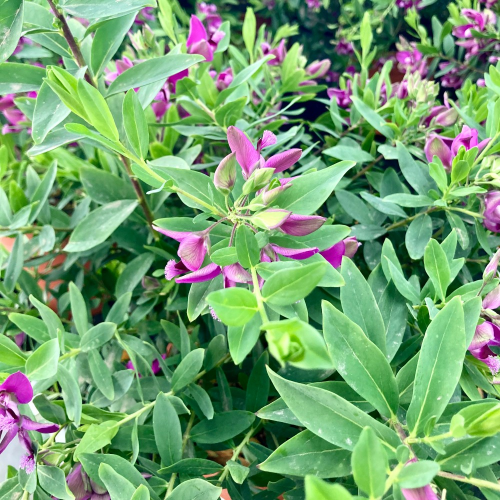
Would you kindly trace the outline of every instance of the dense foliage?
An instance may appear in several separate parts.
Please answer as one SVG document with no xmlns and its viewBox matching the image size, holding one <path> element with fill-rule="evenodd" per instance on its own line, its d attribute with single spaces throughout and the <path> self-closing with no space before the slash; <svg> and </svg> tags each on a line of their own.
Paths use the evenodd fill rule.
<svg viewBox="0 0 500 500">
<path fill-rule="evenodd" d="M 500 158 L 500 9 L 495 0 L 341 2 L 322 0 L 272 0 L 213 4 L 155 0 L 6 0 L 0 3 L 0 331 L 0 453 L 7 453 L 18 440 L 26 454 L 0 485 L 0 500 L 202 500 L 231 499 L 342 500 L 350 498 L 456 500 L 500 498 L 500 278 Z"/>
</svg>

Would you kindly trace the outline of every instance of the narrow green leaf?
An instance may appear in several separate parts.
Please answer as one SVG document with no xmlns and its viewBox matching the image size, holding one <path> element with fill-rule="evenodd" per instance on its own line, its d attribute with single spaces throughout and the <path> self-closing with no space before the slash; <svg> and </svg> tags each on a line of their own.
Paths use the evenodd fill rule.
<svg viewBox="0 0 500 500">
<path fill-rule="evenodd" d="M 153 411 L 153 424 L 155 439 L 161 458 L 162 464 L 167 467 L 173 465 L 182 459 L 182 433 L 179 418 L 168 397 L 164 394 L 160 393 L 157 398 L 157 402 Z"/>
<path fill-rule="evenodd" d="M 254 233 L 250 228 L 242 224 L 237 230 L 235 244 L 238 261 L 243 267 L 248 269 L 256 265 L 260 262 L 260 251 L 258 243 Z"/>
<path fill-rule="evenodd" d="M 424 264 L 426 272 L 430 278 L 439 297 L 443 301 L 445 300 L 447 287 L 450 283 L 451 272 L 447 257 L 445 253 L 439 244 L 435 239 L 431 239 L 425 248 L 424 259 Z"/>
<path fill-rule="evenodd" d="M 192 351 L 184 357 L 174 372 L 172 378 L 172 391 L 176 392 L 192 382 L 201 369 L 203 364 L 204 353 L 204 349 L 199 348 Z"/>
<path fill-rule="evenodd" d="M 51 377 L 56 374 L 58 369 L 59 347 L 59 343 L 58 339 L 51 339 L 33 352 L 26 362 L 26 374 L 30 380 L 43 380 Z"/>
<path fill-rule="evenodd" d="M 70 281 L 69 287 L 71 310 L 73 321 L 75 324 L 76 329 L 80 336 L 82 336 L 87 332 L 88 328 L 88 314 L 86 306 L 85 301 L 80 291 L 74 283 Z"/>
<path fill-rule="evenodd" d="M 123 102 L 123 121 L 126 134 L 131 146 L 136 155 L 142 159 L 144 159 L 148 153 L 149 143 L 149 136 L 147 123 L 145 115 L 141 105 L 134 90 L 130 89 L 127 93 Z"/>
</svg>

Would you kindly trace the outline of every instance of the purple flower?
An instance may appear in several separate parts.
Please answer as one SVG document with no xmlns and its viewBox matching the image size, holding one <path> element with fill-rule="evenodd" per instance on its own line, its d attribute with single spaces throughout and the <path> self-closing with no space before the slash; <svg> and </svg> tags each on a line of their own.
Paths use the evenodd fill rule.
<svg viewBox="0 0 500 500">
<path fill-rule="evenodd" d="M 154 7 L 145 7 L 139 11 L 139 13 L 136 17 L 134 21 L 136 24 L 143 25 L 147 21 L 151 22 L 156 20 L 156 16 L 154 14 Z"/>
<path fill-rule="evenodd" d="M 454 124 L 458 118 L 458 113 L 455 109 L 450 106 L 447 95 L 445 92 L 444 101 L 444 105 L 433 106 L 430 111 L 429 115 L 424 119 L 424 124 L 428 126 L 432 123 L 446 127 Z"/>
<path fill-rule="evenodd" d="M 110 496 L 105 489 L 104 489 L 91 480 L 83 469 L 81 464 L 79 463 L 74 466 L 72 470 L 67 476 L 66 480 L 68 487 L 75 497 L 75 500 L 110 500 Z"/>
<path fill-rule="evenodd" d="M 433 134 L 428 137 L 424 149 L 427 159 L 430 163 L 435 155 L 440 159 L 446 169 L 450 169 L 453 161 L 462 146 L 467 151 L 477 146 L 479 152 L 487 145 L 490 139 L 486 139 L 478 143 L 478 131 L 469 127 L 464 125 L 461 132 L 453 139 Z"/>
<path fill-rule="evenodd" d="M 428 484 L 422 487 L 409 489 L 402 488 L 401 491 L 405 499 L 406 500 L 439 500 L 439 498 L 433 490 L 430 484 Z M 406 465 L 417 462 L 418 460 L 417 458 L 413 458 L 406 463 Z"/>
<path fill-rule="evenodd" d="M 252 283 L 252 277 L 249 272 L 244 269 L 239 263 L 235 263 L 224 267 L 222 271 L 224 278 L 224 287 L 227 288 L 236 286 L 236 283 Z"/>
<path fill-rule="evenodd" d="M 192 14 L 190 22 L 190 29 L 187 41 L 188 52 L 191 54 L 199 54 L 205 57 L 206 61 L 212 61 L 214 54 L 219 42 L 224 38 L 225 33 L 217 30 L 209 35 L 208 35 L 202 22 L 197 16 L 193 15 Z"/>
<path fill-rule="evenodd" d="M 459 74 L 459 68 L 454 66 L 453 67 L 453 63 L 448 62 L 444 62 L 439 64 L 440 70 L 444 70 L 449 67 L 451 67 L 449 71 L 441 77 L 441 83 L 443 87 L 455 88 L 459 88 L 462 84 L 463 79 Z"/>
<path fill-rule="evenodd" d="M 21 460 L 20 467 L 26 470 L 29 475 L 35 470 L 35 451 L 30 437 L 27 431 L 37 431 L 41 433 L 53 433 L 59 429 L 59 425 L 48 423 L 37 423 L 19 412 L 18 404 L 28 404 L 33 398 L 33 389 L 27 377 L 20 372 L 16 372 L 8 377 L 0 386 L 0 454 L 4 451 L 17 434 L 20 443 L 26 448 L 27 453 Z"/>
<path fill-rule="evenodd" d="M 314 232 L 322 226 L 326 220 L 324 217 L 316 216 L 311 216 L 294 214 L 292 213 L 279 227 L 280 230 L 287 234 L 294 236 L 305 236 Z"/>
<path fill-rule="evenodd" d="M 350 105 L 352 101 L 351 99 L 352 93 L 352 87 L 351 80 L 347 80 L 345 89 L 337 89 L 335 88 L 327 89 L 327 94 L 330 99 L 335 98 L 338 106 L 347 109 Z"/>
<path fill-rule="evenodd" d="M 335 268 L 341 267 L 342 259 L 345 256 L 351 258 L 355 255 L 360 244 L 355 237 L 350 237 L 341 241 L 329 248 L 320 252 L 320 256 L 321 255 Z"/>
<path fill-rule="evenodd" d="M 160 91 L 155 97 L 152 107 L 157 119 L 160 120 L 164 115 L 170 106 L 170 94 L 176 92 L 176 82 L 188 76 L 188 70 L 184 70 L 180 72 L 167 78 L 166 82 Z"/>
<path fill-rule="evenodd" d="M 0 111 L 3 115 L 7 122 L 2 129 L 2 134 L 17 133 L 23 130 L 22 124 L 28 121 L 27 117 L 17 108 L 14 102 L 15 94 L 8 94 L 0 98 Z M 36 97 L 36 93 L 34 93 L 34 97 Z M 29 97 L 33 97 L 32 95 Z"/>
<path fill-rule="evenodd" d="M 260 153 L 260 150 L 255 148 L 244 132 L 234 126 L 229 126 L 227 134 L 227 138 L 231 151 L 236 154 L 236 159 L 241 167 L 244 179 L 248 179 L 252 173 L 257 168 L 273 168 L 275 173 L 281 172 L 291 167 L 299 160 L 302 153 L 301 149 L 294 148 L 275 155 L 271 157 L 266 161 Z M 261 149 L 275 143 L 276 138 L 274 134 L 265 134 L 259 144 Z"/>
<path fill-rule="evenodd" d="M 158 359 L 154 359 L 151 365 L 151 370 L 155 375 L 160 372 L 161 368 L 160 363 Z M 130 359 L 126 364 L 126 368 L 135 371 L 135 367 Z M 166 359 L 167 355 L 166 353 L 165 353 L 161 355 L 161 357 L 164 361 Z M 141 374 L 138 374 L 139 378 L 142 378 Z"/>
<path fill-rule="evenodd" d="M 330 69 L 331 65 L 331 61 L 327 59 L 324 59 L 320 61 L 315 61 L 306 67 L 306 74 L 312 77 L 317 78 L 322 78 L 326 76 Z"/>
<path fill-rule="evenodd" d="M 236 181 L 236 168 L 235 153 L 230 153 L 221 161 L 216 170 L 214 176 L 214 184 L 217 189 L 226 195 L 232 190 Z"/>
<path fill-rule="evenodd" d="M 485 309 L 496 309 L 500 307 L 500 285 L 486 295 L 482 302 L 482 308 Z"/>
<path fill-rule="evenodd" d="M 487 282 L 496 277 L 498 267 L 500 259 L 500 250 L 496 250 L 498 251 L 495 253 L 486 267 L 483 273 L 483 280 Z"/>
<path fill-rule="evenodd" d="M 176 278 L 176 283 L 197 283 L 211 280 L 216 277 L 220 275 L 222 272 L 221 268 L 217 265 L 212 263 L 194 272 L 185 275 L 180 278 Z"/>
<path fill-rule="evenodd" d="M 352 42 L 349 41 L 342 37 L 338 42 L 336 46 L 336 50 L 337 54 L 342 55 L 349 55 L 354 54 L 354 48 Z"/>
<path fill-rule="evenodd" d="M 216 5 L 212 4 L 208 4 L 202 1 L 198 6 L 198 10 L 200 14 L 204 16 L 204 21 L 206 22 L 209 34 L 213 34 L 218 30 L 222 23 L 222 19 L 220 15 L 217 14 L 217 9 Z"/>
<path fill-rule="evenodd" d="M 485 208 L 483 213 L 484 217 L 483 223 L 486 228 L 493 232 L 500 232 L 500 191 L 493 191 L 487 193 L 484 200 Z"/>
<path fill-rule="evenodd" d="M 319 250 L 317 247 L 307 248 L 301 248 L 299 249 L 282 247 L 274 244 L 271 244 L 264 247 L 268 256 L 273 256 L 270 261 L 274 261 L 278 260 L 276 253 L 277 254 L 289 258 L 296 260 L 304 260 L 309 258 L 319 252 Z"/>
<path fill-rule="evenodd" d="M 496 346 L 500 345 L 500 328 L 494 324 L 488 321 L 485 321 L 476 327 L 475 333 L 472 341 L 468 349 L 473 356 L 487 365 L 494 376 L 500 371 L 500 358 L 488 347 L 492 345 Z"/>
<path fill-rule="evenodd" d="M 232 68 L 229 67 L 225 70 L 217 74 L 217 72 L 212 69 L 209 73 L 212 78 L 216 77 L 215 83 L 218 90 L 220 91 L 224 90 L 229 87 L 233 80 L 233 75 Z"/>
<path fill-rule="evenodd" d="M 133 67 L 133 63 L 128 57 L 123 57 L 123 59 L 115 61 L 115 65 L 116 69 L 114 72 L 111 72 L 105 69 L 106 76 L 105 74 L 105 80 L 110 83 L 116 79 L 120 75 L 125 71 Z"/>
<path fill-rule="evenodd" d="M 272 49 L 271 46 L 268 42 L 262 42 L 261 47 L 264 56 L 270 55 L 274 55 L 276 57 L 268 61 L 267 64 L 272 66 L 276 66 L 281 65 L 285 58 L 287 53 L 284 39 L 282 39 L 278 46 Z"/>
<path fill-rule="evenodd" d="M 420 4 L 422 0 L 397 0 L 396 2 L 396 6 L 402 9 L 406 10 L 410 9 L 414 7 L 418 10 L 422 8 Z"/>
<path fill-rule="evenodd" d="M 321 0 L 306 0 L 306 4 L 307 3 L 309 9 L 319 9 L 321 6 Z"/>
<path fill-rule="evenodd" d="M 452 33 L 459 38 L 473 38 L 472 30 L 481 32 L 484 31 L 487 25 L 494 25 L 496 22 L 496 17 L 494 13 L 487 9 L 482 12 L 467 8 L 463 8 L 461 14 L 468 19 L 469 23 L 454 27 Z"/>
</svg>

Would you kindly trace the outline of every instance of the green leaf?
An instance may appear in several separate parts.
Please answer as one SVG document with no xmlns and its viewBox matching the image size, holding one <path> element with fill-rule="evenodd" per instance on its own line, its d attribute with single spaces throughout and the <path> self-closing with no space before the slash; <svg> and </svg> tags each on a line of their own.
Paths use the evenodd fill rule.
<svg viewBox="0 0 500 500">
<path fill-rule="evenodd" d="M 276 205 L 283 209 L 289 210 L 296 214 L 309 215 L 317 211 L 330 195 L 344 175 L 349 170 L 356 164 L 352 161 L 342 161 L 330 167 L 298 177 L 293 183 L 291 187 L 279 195 L 276 201 Z"/>
<path fill-rule="evenodd" d="M 196 402 L 205 417 L 209 420 L 213 419 L 214 413 L 214 409 L 210 397 L 206 391 L 200 386 L 194 383 L 189 385 L 189 392 L 192 397 Z"/>
<path fill-rule="evenodd" d="M 251 470 L 247 467 L 243 466 L 242 464 L 232 459 L 226 462 L 226 466 L 228 469 L 232 479 L 235 483 L 239 484 L 243 484 L 248 475 Z"/>
<path fill-rule="evenodd" d="M 179 486 L 177 486 L 169 496 L 169 500 L 219 500 L 222 490 L 222 488 L 215 486 L 208 482 L 201 479 L 191 479 L 181 483 Z"/>
<path fill-rule="evenodd" d="M 419 165 L 415 161 L 404 145 L 397 141 L 397 151 L 399 166 L 404 177 L 417 193 L 421 195 L 427 195 L 430 189 L 434 189 L 435 185 L 434 182 L 427 172 Z"/>
<path fill-rule="evenodd" d="M 394 132 L 392 128 L 387 124 L 379 114 L 362 101 L 362 100 L 355 96 L 350 97 L 356 109 L 363 118 L 376 130 L 389 139 L 392 139 L 394 136 Z"/>
<path fill-rule="evenodd" d="M 45 323 L 41 320 L 32 316 L 16 313 L 11 313 L 8 317 L 10 321 L 14 323 L 18 328 L 36 341 L 41 344 L 51 339 Z M 1 354 L 0 357 L 0 362 L 5 362 L 1 360 Z M 0 336 L 0 340 L 4 337 Z"/>
<path fill-rule="evenodd" d="M 153 413 L 153 423 L 155 439 L 161 459 L 162 464 L 167 467 L 172 465 L 180 461 L 182 457 L 182 432 L 179 418 L 173 406 L 166 394 L 160 393 L 157 398 Z"/>
<path fill-rule="evenodd" d="M 23 22 L 24 4 L 24 0 L 4 0 L 1 5 L 2 13 L 0 20 L 0 63 L 2 63 L 10 57 L 16 48 L 22 32 Z"/>
<path fill-rule="evenodd" d="M 255 364 L 248 380 L 245 404 L 245 409 L 254 413 L 267 404 L 269 393 L 269 388 L 270 382 L 266 371 L 266 367 L 269 362 L 269 356 L 268 352 L 264 351 Z"/>
<path fill-rule="evenodd" d="M 77 140 L 81 138 L 85 137 L 102 145 L 120 154 L 124 155 L 128 154 L 126 149 L 118 142 L 110 140 L 106 138 L 99 133 L 95 131 L 90 129 L 84 125 L 76 123 L 69 123 L 64 126 L 66 130 L 72 134 L 73 140 Z M 30 154 L 34 154 L 31 151 L 30 149 Z"/>
<path fill-rule="evenodd" d="M 23 268 L 24 260 L 24 254 L 23 256 L 24 249 L 23 238 L 24 238 L 23 234 L 18 234 L 7 262 L 7 266 L 5 270 L 3 284 L 7 292 L 11 292 L 13 291 Z"/>
<path fill-rule="evenodd" d="M 360 410 L 355 406 L 336 394 L 322 389 L 289 381 L 279 376 L 268 368 L 269 375 L 275 387 L 287 405 L 302 424 L 313 433 L 333 444 L 352 451 L 364 427 L 368 426 L 373 428 L 382 440 L 394 449 L 400 444 L 400 440 L 394 431 L 384 425 Z"/>
<path fill-rule="evenodd" d="M 67 252 L 82 252 L 93 248 L 106 240 L 118 227 L 134 210 L 137 206 L 137 201 L 129 200 L 122 200 L 103 205 L 90 213 L 79 223 L 71 235 L 68 245 L 63 249 Z"/>
<path fill-rule="evenodd" d="M 418 217 L 411 222 L 407 230 L 405 237 L 405 243 L 410 257 L 415 260 L 421 259 L 424 255 L 424 252 L 427 245 L 432 236 L 432 220 L 430 216 L 426 214 L 422 216 Z"/>
<path fill-rule="evenodd" d="M 88 312 L 86 306 L 85 301 L 80 291 L 76 285 L 72 282 L 70 282 L 69 287 L 71 310 L 73 321 L 75 325 L 76 329 L 80 336 L 82 336 L 87 332 L 88 328 Z"/>
<path fill-rule="evenodd" d="M 0 334 L 0 363 L 10 366 L 17 366 L 22 367 L 26 364 L 26 360 L 22 352 L 16 344 L 6 336 L 4 334 Z"/>
<path fill-rule="evenodd" d="M 57 370 L 57 379 L 62 389 L 62 394 L 66 409 L 67 414 L 69 419 L 74 422 L 75 426 L 79 427 L 82 410 L 82 402 L 80 390 L 78 383 L 71 373 L 60 363 Z"/>
<path fill-rule="evenodd" d="M 119 134 L 112 115 L 107 103 L 103 96 L 98 90 L 83 79 L 79 79 L 77 86 L 78 95 L 88 117 L 89 121 L 94 128 L 104 136 L 109 139 L 115 141 L 119 141 Z"/>
<path fill-rule="evenodd" d="M 105 67 L 119 48 L 124 38 L 131 27 L 136 16 L 136 12 L 112 19 L 101 24 L 99 26 L 95 32 L 92 44 L 90 58 L 90 67 L 94 75 L 98 77 L 103 72 Z"/>
<path fill-rule="evenodd" d="M 371 427 L 365 427 L 352 453 L 352 466 L 354 479 L 359 488 L 369 495 L 370 498 L 378 498 L 383 496 L 385 490 L 386 470 L 388 467 L 388 462 L 387 455 L 379 439 Z"/>
<path fill-rule="evenodd" d="M 314 475 L 308 475 L 305 480 L 305 488 L 306 500 L 349 500 L 353 498 L 349 492 L 342 485 L 329 483 L 322 480 Z"/>
<path fill-rule="evenodd" d="M 319 262 L 292 269 L 284 269 L 273 274 L 264 284 L 262 288 L 262 294 L 265 301 L 271 304 L 282 305 L 288 305 L 294 303 L 310 294 L 321 280 L 328 269 L 329 264 L 325 262 Z"/>
<path fill-rule="evenodd" d="M 38 216 L 47 205 L 46 204 L 56 178 L 57 168 L 57 161 L 53 161 L 50 166 L 46 173 L 41 182 L 36 189 L 30 201 L 33 203 L 37 203 L 32 210 L 29 219 L 29 223 L 34 222 Z"/>
<path fill-rule="evenodd" d="M 26 362 L 26 375 L 32 380 L 44 380 L 53 376 L 57 373 L 58 368 L 59 350 L 59 344 L 58 339 L 52 339 L 40 346 L 40 347 L 30 355 Z"/>
<path fill-rule="evenodd" d="M 257 265 L 260 261 L 260 249 L 254 233 L 247 225 L 241 225 L 237 230 L 235 244 L 238 262 L 245 268 L 248 269 Z"/>
<path fill-rule="evenodd" d="M 355 161 L 358 163 L 363 163 L 373 161 L 374 157 L 369 153 L 363 150 L 356 144 L 357 147 L 344 145 L 337 145 L 333 147 L 328 148 L 323 151 L 323 154 L 333 157 L 339 160 Z"/>
<path fill-rule="evenodd" d="M 236 247 L 225 247 L 227 248 L 222 248 L 215 251 L 209 256 L 212 262 L 222 267 L 230 265 L 242 260 L 238 257 Z"/>
<path fill-rule="evenodd" d="M 247 429 L 255 421 L 255 415 L 251 412 L 237 410 L 214 414 L 214 419 L 208 420 L 204 420 L 194 426 L 191 431 L 190 436 L 192 440 L 199 444 L 210 444 L 223 442 L 233 438 Z"/>
<path fill-rule="evenodd" d="M 46 69 L 28 64 L 4 62 L 0 64 L 0 95 L 23 92 L 36 91 L 40 88 L 46 75 Z"/>
<path fill-rule="evenodd" d="M 115 201 L 128 199 L 135 200 L 136 196 L 135 192 L 130 182 L 107 171 L 87 166 L 80 166 L 80 179 L 85 191 L 93 200 L 100 204 L 105 204 Z"/>
<path fill-rule="evenodd" d="M 261 319 L 259 315 L 254 315 L 252 319 L 242 326 L 230 326 L 227 333 L 229 350 L 233 361 L 236 365 L 242 363 L 258 341 L 260 334 Z"/>
<path fill-rule="evenodd" d="M 150 500 L 150 496 L 149 491 L 146 486 L 142 485 L 135 491 L 136 492 L 132 495 L 131 500 Z"/>
<path fill-rule="evenodd" d="M 342 260 L 341 272 L 345 282 L 345 286 L 340 289 L 340 297 L 343 310 L 346 316 L 359 326 L 368 338 L 385 354 L 386 348 L 385 328 L 383 319 L 372 291 L 362 274 L 351 259 L 346 258 Z"/>
<path fill-rule="evenodd" d="M 122 475 L 117 472 L 109 465 L 103 462 L 99 467 L 99 477 L 105 485 L 106 489 L 112 500 L 130 500 L 135 491 L 134 486 Z"/>
<path fill-rule="evenodd" d="M 439 244 L 435 239 L 431 239 L 425 248 L 424 261 L 425 270 L 430 278 L 439 297 L 443 301 L 445 300 L 447 287 L 450 283 L 451 273 L 449 264 L 445 253 Z"/>
<path fill-rule="evenodd" d="M 207 305 L 206 299 L 209 294 L 223 287 L 223 275 L 209 281 L 192 284 L 189 290 L 188 299 L 187 313 L 189 321 L 192 322 L 206 309 Z"/>
<path fill-rule="evenodd" d="M 378 211 L 384 214 L 391 215 L 398 217 L 406 218 L 407 216 L 403 209 L 396 204 L 389 201 L 384 198 L 380 198 L 366 192 L 362 192 L 360 196 Z"/>
<path fill-rule="evenodd" d="M 111 4 L 105 5 L 99 0 L 67 0 L 62 6 L 64 11 L 76 17 L 80 17 L 86 19 L 112 18 L 138 12 L 142 8 L 147 6 L 156 7 L 155 2 L 144 0 L 116 0 Z"/>
<path fill-rule="evenodd" d="M 396 414 L 399 401 L 397 384 L 391 368 L 386 358 L 376 345 L 369 340 L 358 326 L 346 316 L 327 302 L 323 300 L 323 324 L 325 340 L 332 359 L 337 370 L 351 387 L 373 405 L 383 415 L 389 418 Z"/>
<path fill-rule="evenodd" d="M 171 54 L 154 58 L 138 64 L 126 70 L 113 81 L 108 90 L 108 96 L 127 91 L 134 88 L 144 86 L 161 80 L 165 80 L 169 77 L 182 71 L 200 62 L 204 61 L 204 57 L 197 54 L 188 55 L 186 54 Z"/>
<path fill-rule="evenodd" d="M 186 458 L 179 461 L 175 464 L 161 469 L 157 472 L 163 475 L 175 473 L 181 473 L 193 476 L 200 476 L 220 472 L 223 468 L 223 466 L 211 460 L 196 458 Z"/>
<path fill-rule="evenodd" d="M 459 297 L 455 297 L 438 313 L 427 329 L 422 346 L 416 373 L 412 400 L 407 413 L 407 422 L 413 436 L 421 434 L 430 418 L 438 420 L 448 404 L 459 381 L 460 377 L 465 350 L 465 333 L 463 308 Z"/>
<path fill-rule="evenodd" d="M 132 292 L 142 279 L 151 266 L 155 258 L 153 254 L 149 253 L 143 253 L 128 263 L 126 267 L 117 279 L 115 294 L 118 298 L 128 292 Z"/>
<path fill-rule="evenodd" d="M 74 459 L 79 460 L 81 454 L 92 453 L 108 445 L 119 430 L 117 423 L 109 420 L 98 425 L 96 424 L 91 424 L 88 428 L 74 451 Z"/>
<path fill-rule="evenodd" d="M 202 368 L 204 355 L 205 350 L 200 348 L 192 351 L 185 356 L 177 367 L 173 374 L 171 382 L 172 386 L 172 391 L 176 392 L 192 382 Z"/>
<path fill-rule="evenodd" d="M 351 474 L 350 460 L 351 456 L 350 452 L 326 441 L 306 430 L 286 441 L 275 450 L 264 462 L 259 465 L 259 469 L 266 472 L 302 477 L 311 474 L 321 478 L 343 477 Z"/>
<path fill-rule="evenodd" d="M 46 492 L 61 500 L 74 500 L 75 497 L 69 489 L 66 483 L 66 478 L 63 470 L 58 467 L 41 465 L 37 465 L 37 474 L 40 485 Z"/>
<path fill-rule="evenodd" d="M 410 282 L 406 280 L 402 273 L 393 263 L 393 262 L 386 258 L 387 265 L 388 265 L 392 280 L 393 280 L 396 287 L 401 294 L 411 302 L 414 304 L 420 304 L 420 297 L 418 292 L 415 288 Z"/>
<path fill-rule="evenodd" d="M 96 349 L 100 347 L 112 339 L 116 331 L 116 324 L 111 322 L 103 322 L 89 329 L 83 334 L 81 338 L 80 347 L 84 353 Z"/>
<path fill-rule="evenodd" d="M 88 359 L 90 371 L 94 382 L 97 388 L 101 391 L 104 396 L 110 400 L 114 400 L 115 394 L 111 372 L 101 356 L 98 350 L 95 349 L 88 352 Z"/>
<path fill-rule="evenodd" d="M 242 288 L 233 287 L 213 292 L 207 296 L 207 301 L 214 310 L 221 321 L 229 326 L 242 326 L 249 322 L 258 310 L 257 298 L 248 290 Z"/>
<path fill-rule="evenodd" d="M 148 155 L 149 141 L 149 133 L 145 114 L 134 90 L 130 89 L 127 93 L 123 102 L 123 122 L 127 138 L 134 152 L 139 158 L 143 159 Z"/>
<path fill-rule="evenodd" d="M 417 462 L 408 464 L 399 472 L 397 479 L 398 484 L 402 488 L 408 489 L 421 488 L 429 484 L 440 471 L 440 467 L 438 463 L 427 460 L 421 460 Z"/>
<path fill-rule="evenodd" d="M 243 24 L 242 30 L 242 34 L 246 49 L 250 55 L 250 59 L 253 60 L 253 52 L 255 43 L 256 31 L 256 18 L 253 10 L 251 7 L 247 7 L 246 13 Z"/>
</svg>

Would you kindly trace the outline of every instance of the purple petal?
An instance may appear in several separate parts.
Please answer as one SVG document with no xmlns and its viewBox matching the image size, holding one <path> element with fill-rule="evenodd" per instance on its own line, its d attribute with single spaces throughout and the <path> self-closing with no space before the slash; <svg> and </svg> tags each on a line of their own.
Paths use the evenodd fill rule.
<svg viewBox="0 0 500 500">
<path fill-rule="evenodd" d="M 22 416 L 21 422 L 21 426 L 25 429 L 29 431 L 36 431 L 42 433 L 52 433 L 57 431 L 60 427 L 59 425 L 51 423 L 40 423 L 36 422 L 25 416 Z"/>
<path fill-rule="evenodd" d="M 236 154 L 236 158 L 243 171 L 243 176 L 247 179 L 255 165 L 260 161 L 260 155 L 246 135 L 241 130 L 233 126 L 228 127 L 227 138 L 231 151 Z"/>
<path fill-rule="evenodd" d="M 152 228 L 157 231 L 181 243 L 183 239 L 192 234 L 192 232 L 186 231 L 175 231 L 161 228 L 153 225 Z"/>
<path fill-rule="evenodd" d="M 18 430 L 17 426 L 15 427 L 11 427 L 6 433 L 3 438 L 0 442 L 0 454 L 4 451 L 17 434 Z"/>
<path fill-rule="evenodd" d="M 437 156 L 441 161 L 443 165 L 447 169 L 451 167 L 452 157 L 452 153 L 449 147 L 444 142 L 442 137 L 432 134 L 427 140 L 424 149 L 425 154 L 428 162 L 432 162 L 434 156 Z"/>
<path fill-rule="evenodd" d="M 198 54 L 204 56 L 207 62 L 213 61 L 213 56 L 214 50 L 210 44 L 210 43 L 205 40 L 203 40 L 193 44 L 193 45 L 189 47 L 189 54 Z"/>
<path fill-rule="evenodd" d="M 273 145 L 277 143 L 277 139 L 274 133 L 268 130 L 266 130 L 263 134 L 262 138 L 258 140 L 257 148 L 259 152 L 260 151 L 265 148 Z"/>
<path fill-rule="evenodd" d="M 345 245 L 345 256 L 351 258 L 355 255 L 361 243 L 358 242 L 356 237 L 354 235 L 353 237 L 349 237 L 343 240 Z"/>
<path fill-rule="evenodd" d="M 190 24 L 190 29 L 188 38 L 186 44 L 188 48 L 192 45 L 201 41 L 208 41 L 208 36 L 204 26 L 201 20 L 195 15 L 191 15 Z"/>
<path fill-rule="evenodd" d="M 483 309 L 497 309 L 500 305 L 500 286 L 497 286 L 495 289 L 488 293 L 484 299 L 483 300 L 482 305 Z"/>
<path fill-rule="evenodd" d="M 401 491 L 405 499 L 406 500 L 439 500 L 439 497 L 435 494 L 430 485 L 426 485 L 426 486 L 418 488 L 410 489 L 406 489 L 402 488 Z"/>
<path fill-rule="evenodd" d="M 302 153 L 302 149 L 291 149 L 273 156 L 267 160 L 265 164 L 265 168 L 273 168 L 276 174 L 289 168 L 295 164 L 300 158 Z"/>
<path fill-rule="evenodd" d="M 193 233 L 181 242 L 178 250 L 178 254 L 185 266 L 192 271 L 197 271 L 201 266 L 207 252 L 206 237 Z"/>
<path fill-rule="evenodd" d="M 70 490 L 73 494 L 75 496 L 75 500 L 87 500 L 91 499 L 91 491 L 89 482 L 86 479 L 86 475 L 82 468 L 81 464 L 77 464 L 68 475 L 66 479 L 67 484 Z"/>
<path fill-rule="evenodd" d="M 13 394 L 16 398 L 18 402 L 22 404 L 26 404 L 30 402 L 33 398 L 33 389 L 29 380 L 24 374 L 18 371 L 7 378 L 0 386 L 0 393 L 4 391 Z"/>
<path fill-rule="evenodd" d="M 470 350 L 471 354 L 477 359 L 481 361 L 487 365 L 493 375 L 496 375 L 500 370 L 500 358 L 486 345 L 476 350 Z"/>
<path fill-rule="evenodd" d="M 335 268 L 339 268 L 342 262 L 342 258 L 346 252 L 346 245 L 344 241 L 341 241 L 329 248 L 319 253 Z"/>
<path fill-rule="evenodd" d="M 326 220 L 324 217 L 316 216 L 309 216 L 305 215 L 291 214 L 280 227 L 280 230 L 287 234 L 294 236 L 303 236 L 311 234 L 322 226 Z"/>
<path fill-rule="evenodd" d="M 277 254 L 297 260 L 303 260 L 309 258 L 320 251 L 317 247 L 299 249 L 287 248 L 278 246 L 271 243 L 272 248 Z"/>
<path fill-rule="evenodd" d="M 176 278 L 176 283 L 197 283 L 207 281 L 212 279 L 220 275 L 222 271 L 220 267 L 213 263 L 212 263 L 196 271 L 186 275 L 180 278 Z"/>
<path fill-rule="evenodd" d="M 494 333 L 493 324 L 487 321 L 486 321 L 476 327 L 474 336 L 470 345 L 468 348 L 471 352 L 477 350 L 490 343 L 490 341 L 494 339 Z"/>
<path fill-rule="evenodd" d="M 244 269 L 239 263 L 235 263 L 230 265 L 223 268 L 223 274 L 225 278 L 233 282 L 238 283 L 252 283 L 252 277 L 249 272 Z"/>
<path fill-rule="evenodd" d="M 170 260 L 165 267 L 165 278 L 169 281 L 173 279 L 176 276 L 187 273 L 189 270 L 183 263 L 182 261 L 177 262 L 174 260 Z"/>
<path fill-rule="evenodd" d="M 34 472 L 36 464 L 35 463 L 34 457 L 31 453 L 26 455 L 21 458 L 19 466 L 20 468 L 25 470 L 28 475 Z"/>
</svg>

